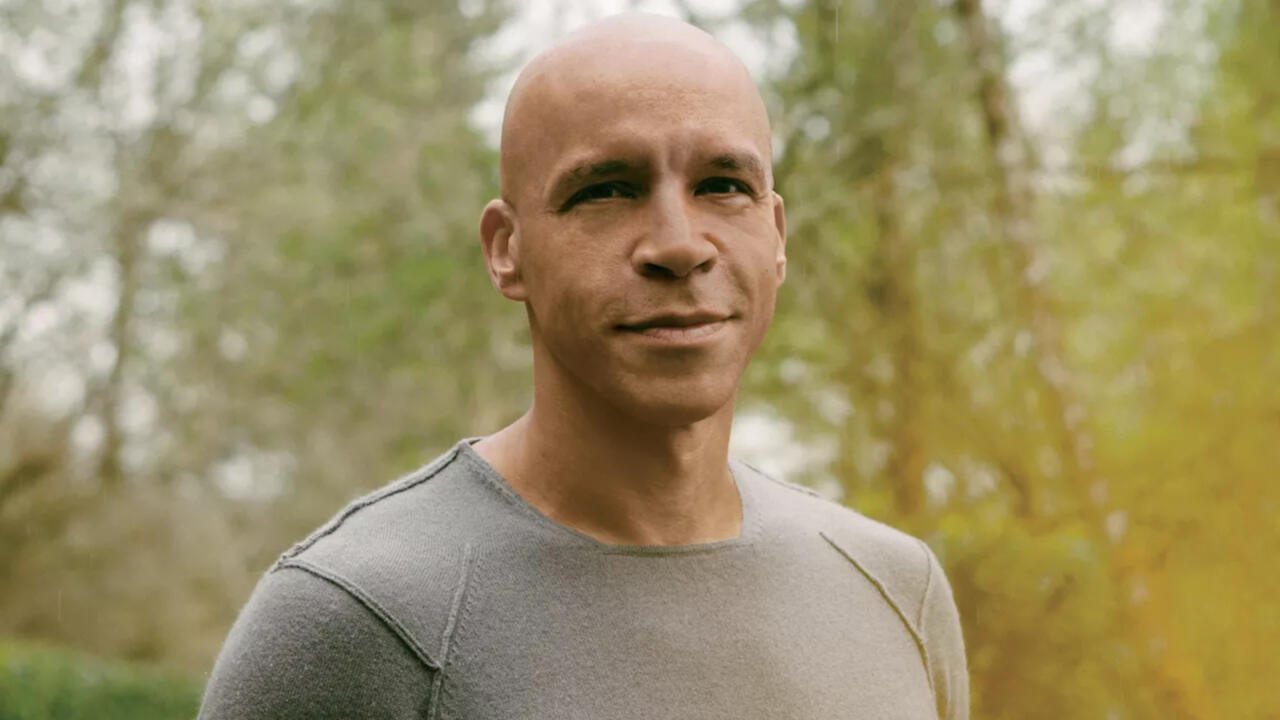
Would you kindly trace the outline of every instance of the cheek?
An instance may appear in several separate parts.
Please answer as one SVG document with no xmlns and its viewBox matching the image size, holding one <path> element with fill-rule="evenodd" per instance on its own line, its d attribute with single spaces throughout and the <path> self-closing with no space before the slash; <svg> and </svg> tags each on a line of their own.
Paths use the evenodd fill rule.
<svg viewBox="0 0 1280 720">
<path fill-rule="evenodd" d="M 599 264 L 593 264 L 587 259 L 565 253 L 558 257 L 550 259 L 538 269 L 537 293 L 544 303 L 551 303 L 557 311 L 580 317 L 596 310 L 609 299 L 611 290 L 617 285 Z"/>
<path fill-rule="evenodd" d="M 744 265 L 735 275 L 740 278 L 741 290 L 749 299 L 750 325 L 753 342 L 759 342 L 773 317 L 778 289 L 774 246 L 767 239 L 753 239 L 749 255 L 743 257 Z"/>
<path fill-rule="evenodd" d="M 605 270 L 598 261 L 582 256 L 571 242 L 558 242 L 555 248 L 542 246 L 527 254 L 524 265 L 527 270 L 525 279 L 529 303 L 547 340 L 558 345 L 580 345 L 602 324 L 601 308 L 608 306 L 611 288 L 617 285 L 605 276 Z"/>
<path fill-rule="evenodd" d="M 615 215 L 597 222 L 597 227 L 588 222 L 541 218 L 529 228 L 524 264 L 528 266 L 533 280 L 543 295 L 561 297 L 572 300 L 586 296 L 608 295 L 617 284 L 617 275 L 626 265 L 625 256 L 619 256 L 619 238 L 627 235 L 621 219 Z M 595 213 L 588 218 L 603 217 L 604 213 Z"/>
<path fill-rule="evenodd" d="M 771 273 L 767 275 L 762 274 L 758 288 L 758 294 L 755 304 L 755 311 L 756 341 L 759 341 L 770 324 L 774 315 L 776 299 L 776 285 L 774 281 L 775 276 Z"/>
<path fill-rule="evenodd" d="M 742 250 L 734 263 L 741 265 L 734 274 L 744 278 L 744 284 L 749 285 L 749 291 L 756 302 L 763 302 L 767 296 L 770 300 L 776 294 L 777 284 L 776 244 L 772 237 L 764 237 L 758 232 L 743 239 Z"/>
</svg>

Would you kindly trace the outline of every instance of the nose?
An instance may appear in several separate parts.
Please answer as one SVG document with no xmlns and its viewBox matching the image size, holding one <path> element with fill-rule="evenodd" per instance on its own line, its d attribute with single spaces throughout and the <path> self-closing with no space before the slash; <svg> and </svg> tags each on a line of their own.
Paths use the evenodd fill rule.
<svg viewBox="0 0 1280 720">
<path fill-rule="evenodd" d="M 642 276 L 660 278 L 683 278 L 697 271 L 708 271 L 714 264 L 719 253 L 715 244 L 697 232 L 686 199 L 678 189 L 653 193 L 643 236 L 636 245 L 632 257 L 633 268 Z"/>
</svg>

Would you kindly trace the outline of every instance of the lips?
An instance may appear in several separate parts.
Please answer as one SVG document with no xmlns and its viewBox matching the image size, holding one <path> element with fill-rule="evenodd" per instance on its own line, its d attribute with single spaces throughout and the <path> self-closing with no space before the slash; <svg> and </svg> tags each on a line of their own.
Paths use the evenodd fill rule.
<svg viewBox="0 0 1280 720">
<path fill-rule="evenodd" d="M 669 348 L 687 348 L 703 347 L 714 342 L 722 336 L 721 331 L 734 316 L 708 311 L 699 311 L 688 313 L 670 313 L 655 315 L 633 322 L 617 325 L 618 330 L 630 338 L 649 344 Z"/>
<path fill-rule="evenodd" d="M 617 328 L 628 331 L 639 332 L 655 328 L 688 328 L 715 323 L 729 319 L 730 315 L 707 311 L 699 311 L 690 313 L 669 313 L 656 315 L 633 322 L 619 324 Z"/>
</svg>

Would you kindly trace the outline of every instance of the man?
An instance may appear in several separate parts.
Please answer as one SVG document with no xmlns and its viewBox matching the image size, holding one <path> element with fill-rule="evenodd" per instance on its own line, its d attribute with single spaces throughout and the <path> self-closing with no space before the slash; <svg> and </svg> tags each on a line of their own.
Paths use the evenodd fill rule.
<svg viewBox="0 0 1280 720">
<path fill-rule="evenodd" d="M 465 439 L 430 465 L 354 503 L 282 557 L 261 580 L 228 637 L 207 688 L 201 718 L 353 717 L 502 719 L 759 718 L 968 718 L 968 685 L 959 620 L 949 587 L 935 557 L 922 542 L 726 457 L 737 381 L 770 322 L 785 266 L 783 200 L 772 190 L 770 129 L 762 101 L 742 63 L 708 34 L 680 22 L 644 15 L 624 15 L 592 24 L 536 58 L 523 70 L 507 103 L 501 142 L 501 196 L 484 209 L 479 229 L 490 278 L 501 294 L 526 306 L 534 354 L 534 404 L 523 417 L 490 437 Z"/>
</svg>

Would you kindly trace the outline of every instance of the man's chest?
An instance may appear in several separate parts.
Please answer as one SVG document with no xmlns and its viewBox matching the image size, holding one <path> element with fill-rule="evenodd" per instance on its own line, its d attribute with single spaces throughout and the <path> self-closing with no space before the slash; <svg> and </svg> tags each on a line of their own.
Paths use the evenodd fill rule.
<svg viewBox="0 0 1280 720">
<path fill-rule="evenodd" d="M 568 718 L 616 719 L 665 717 L 748 720 L 755 718 L 857 718 L 934 720 L 934 700 L 918 645 L 898 612 L 870 582 L 838 556 L 795 564 L 743 553 L 688 558 L 582 555 L 547 564 L 520 564 L 502 569 L 480 566 L 460 605 L 444 677 L 440 717 L 473 720 Z"/>
</svg>

